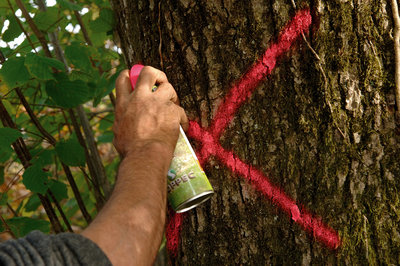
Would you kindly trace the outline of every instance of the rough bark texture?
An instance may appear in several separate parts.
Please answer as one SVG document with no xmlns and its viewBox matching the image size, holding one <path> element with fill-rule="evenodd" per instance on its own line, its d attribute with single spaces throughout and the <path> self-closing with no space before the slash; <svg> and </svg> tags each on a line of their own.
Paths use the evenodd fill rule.
<svg viewBox="0 0 400 266">
<path fill-rule="evenodd" d="M 222 146 L 233 151 L 242 159 L 268 174 L 271 180 L 299 203 L 320 217 L 340 234 L 342 246 L 333 252 L 317 242 L 268 200 L 264 198 L 239 176 L 233 174 L 217 160 L 211 159 L 203 166 L 216 192 L 211 201 L 190 212 L 182 230 L 178 256 L 173 262 L 180 265 L 297 264 L 400 264 L 400 196 L 399 129 L 395 122 L 393 26 L 390 2 L 377 0 L 331 1 L 314 0 L 310 1 L 296 1 L 297 10 L 308 6 L 313 11 L 313 25 L 306 35 L 311 45 L 319 56 L 320 62 L 301 38 L 291 50 L 280 59 L 276 68 L 257 89 L 248 102 L 242 106 L 221 139 Z M 291 1 L 269 1 L 265 0 L 237 1 L 218 0 L 208 1 L 139 1 L 113 0 L 122 47 L 129 66 L 139 61 L 163 69 L 174 86 L 190 118 L 197 121 L 203 126 L 207 126 L 222 99 L 232 84 L 256 61 L 296 12 Z M 162 67 L 159 50 L 162 41 Z"/>
</svg>

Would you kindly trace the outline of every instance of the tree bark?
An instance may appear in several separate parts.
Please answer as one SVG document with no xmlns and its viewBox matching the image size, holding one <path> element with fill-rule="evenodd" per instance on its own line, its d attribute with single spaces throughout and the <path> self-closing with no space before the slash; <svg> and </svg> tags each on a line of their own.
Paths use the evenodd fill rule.
<svg viewBox="0 0 400 266">
<path fill-rule="evenodd" d="M 341 242 L 337 249 L 328 248 L 283 211 L 273 199 L 266 197 L 239 174 L 233 173 L 219 158 L 211 157 L 202 164 L 216 192 L 211 200 L 190 212 L 184 221 L 177 257 L 171 261 L 179 265 L 230 265 L 331 264 L 400 264 L 400 199 L 399 128 L 396 121 L 394 45 L 392 33 L 394 28 L 390 1 L 371 0 L 335 1 L 310 0 L 296 2 L 296 9 L 291 1 L 225 1 L 155 1 L 147 0 L 131 1 L 113 0 L 120 40 L 128 65 L 140 62 L 160 68 L 166 73 L 190 119 L 199 123 L 204 129 L 209 126 L 226 94 L 243 75 L 277 39 L 281 31 L 299 10 L 310 9 L 312 16 L 312 25 L 304 32 L 309 45 L 301 37 L 278 60 L 275 67 L 250 97 L 238 110 L 219 140 L 223 148 L 236 154 L 240 159 L 264 173 L 272 183 L 296 202 L 300 209 L 307 209 L 339 234 Z M 198 142 L 192 140 L 193 145 L 199 149 Z"/>
</svg>

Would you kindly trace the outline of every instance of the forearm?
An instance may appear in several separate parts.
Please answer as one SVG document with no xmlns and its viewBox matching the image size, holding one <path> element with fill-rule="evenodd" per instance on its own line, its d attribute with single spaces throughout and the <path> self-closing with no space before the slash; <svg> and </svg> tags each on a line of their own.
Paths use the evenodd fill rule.
<svg viewBox="0 0 400 266">
<path fill-rule="evenodd" d="M 112 196 L 93 222 L 82 234 L 98 244 L 107 255 L 113 264 L 149 265 L 153 262 L 148 259 L 154 258 L 161 242 L 165 221 L 166 195 L 166 175 L 172 156 L 172 149 L 160 143 L 152 143 L 140 147 L 125 157 L 120 165 L 116 184 Z"/>
</svg>

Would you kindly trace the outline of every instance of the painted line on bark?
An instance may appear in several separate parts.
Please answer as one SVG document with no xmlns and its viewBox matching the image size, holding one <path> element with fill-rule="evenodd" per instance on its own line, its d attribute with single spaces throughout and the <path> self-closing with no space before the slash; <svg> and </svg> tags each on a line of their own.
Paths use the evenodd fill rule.
<svg viewBox="0 0 400 266">
<path fill-rule="evenodd" d="M 266 76 L 270 74 L 276 65 L 278 58 L 288 51 L 293 43 L 297 40 L 301 33 L 310 27 L 312 21 L 311 12 L 307 9 L 298 12 L 295 16 L 284 28 L 280 33 L 276 42 L 272 43 L 260 59 L 244 74 L 240 80 L 233 85 L 218 108 L 209 128 L 205 129 L 201 127 L 198 123 L 191 121 L 188 135 L 198 141 L 201 147 L 197 154 L 200 162 L 203 166 L 210 156 L 214 156 L 229 168 L 233 172 L 243 177 L 267 198 L 271 201 L 306 231 L 315 237 L 316 240 L 322 243 L 331 249 L 335 249 L 339 247 L 341 243 L 338 233 L 327 225 L 323 223 L 321 218 L 315 216 L 305 208 L 299 208 L 295 201 L 289 196 L 279 187 L 271 183 L 268 177 L 260 171 L 240 159 L 231 151 L 226 150 L 219 144 L 219 138 L 233 118 L 238 109 L 251 95 L 257 87 L 263 81 Z M 179 243 L 179 236 L 184 217 L 182 214 L 172 214 L 169 219 L 166 232 L 167 236 L 167 248 L 172 256 L 176 256 Z"/>
</svg>

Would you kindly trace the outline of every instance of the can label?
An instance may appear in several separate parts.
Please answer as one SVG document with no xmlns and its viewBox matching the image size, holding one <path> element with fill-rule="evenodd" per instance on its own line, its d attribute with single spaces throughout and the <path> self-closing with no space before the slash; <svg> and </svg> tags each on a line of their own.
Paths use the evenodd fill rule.
<svg viewBox="0 0 400 266">
<path fill-rule="evenodd" d="M 213 189 L 200 165 L 198 160 L 193 150 L 190 145 L 182 128 L 180 128 L 180 132 L 171 163 L 167 176 L 167 182 L 168 200 L 173 209 L 177 212 L 183 212 L 195 207 L 208 199 L 213 193 Z"/>
</svg>

